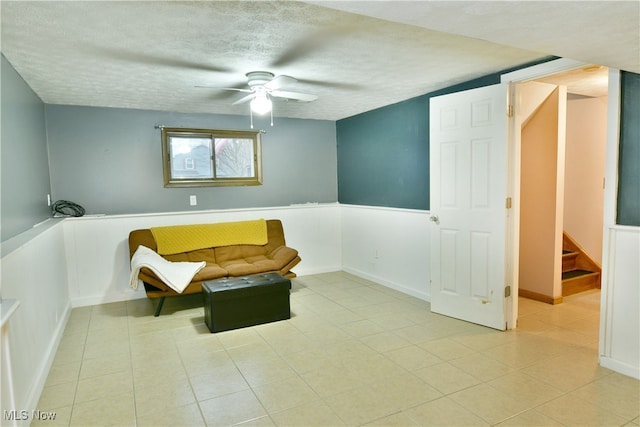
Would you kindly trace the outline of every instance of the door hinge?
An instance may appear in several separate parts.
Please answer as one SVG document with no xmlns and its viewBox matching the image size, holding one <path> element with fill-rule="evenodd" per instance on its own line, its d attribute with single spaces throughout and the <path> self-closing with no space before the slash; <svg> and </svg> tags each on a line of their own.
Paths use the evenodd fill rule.
<svg viewBox="0 0 640 427">
<path fill-rule="evenodd" d="M 507 298 L 511 296 L 511 286 L 506 286 L 505 289 L 505 298 Z"/>
<path fill-rule="evenodd" d="M 506 209 L 511 209 L 512 207 L 512 199 L 511 197 L 507 197 L 506 200 Z"/>
<path fill-rule="evenodd" d="M 507 116 L 509 117 L 513 117 L 514 111 L 513 105 L 508 105 L 507 110 Z"/>
</svg>

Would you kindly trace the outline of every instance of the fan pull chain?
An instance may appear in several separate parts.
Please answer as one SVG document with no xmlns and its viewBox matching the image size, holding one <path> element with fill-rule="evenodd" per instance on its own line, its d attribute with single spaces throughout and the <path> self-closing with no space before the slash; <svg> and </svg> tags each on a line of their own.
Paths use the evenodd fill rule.
<svg viewBox="0 0 640 427">
<path fill-rule="evenodd" d="M 273 127 L 273 107 L 270 112 L 271 114 L 271 127 Z"/>
<path fill-rule="evenodd" d="M 250 109 L 250 117 L 251 129 L 253 129 L 254 128 L 253 123 L 253 113 L 251 107 Z"/>
</svg>

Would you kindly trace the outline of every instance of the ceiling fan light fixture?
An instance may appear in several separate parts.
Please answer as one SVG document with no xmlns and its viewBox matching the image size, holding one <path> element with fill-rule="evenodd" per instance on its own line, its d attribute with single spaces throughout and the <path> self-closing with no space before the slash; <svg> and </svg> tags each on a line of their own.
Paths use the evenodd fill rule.
<svg viewBox="0 0 640 427">
<path fill-rule="evenodd" d="M 250 107 L 253 112 L 260 115 L 264 115 L 272 110 L 272 102 L 266 93 L 259 93 L 250 101 Z"/>
</svg>

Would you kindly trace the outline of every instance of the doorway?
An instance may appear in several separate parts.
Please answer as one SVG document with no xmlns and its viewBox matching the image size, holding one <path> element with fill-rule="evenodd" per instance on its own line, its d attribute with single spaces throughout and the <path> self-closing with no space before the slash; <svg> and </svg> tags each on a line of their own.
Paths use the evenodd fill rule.
<svg viewBox="0 0 640 427">
<path fill-rule="evenodd" d="M 607 113 L 608 72 L 607 68 L 561 59 L 504 75 L 501 81 L 515 83 L 511 96 L 514 105 L 527 104 L 521 99 L 526 90 L 518 92 L 517 87 L 528 84 L 544 86 L 548 84 L 550 89 L 539 99 L 530 101 L 537 105 L 529 108 L 538 109 L 558 85 L 566 87 L 568 94 L 559 96 L 568 104 L 565 112 L 560 112 L 559 126 L 567 126 L 567 142 L 562 141 L 560 146 L 550 147 L 557 156 L 549 162 L 555 179 L 553 192 L 556 221 L 550 221 L 556 229 L 551 233 L 552 247 L 544 261 L 552 279 L 547 281 L 549 285 L 546 290 L 532 292 L 519 280 L 520 268 L 512 271 L 514 283 L 520 283 L 525 295 L 549 303 L 562 302 L 561 270 L 562 266 L 562 230 L 569 229 L 602 264 L 604 193 L 603 184 L 605 172 Z M 518 129 L 512 129 L 512 159 L 518 159 L 512 167 L 512 178 L 526 172 L 527 166 L 519 162 L 530 160 Z M 534 210 L 541 207 L 535 204 L 528 206 L 524 202 L 525 194 L 520 194 L 519 184 L 512 180 L 514 198 L 519 199 L 522 195 L 522 206 L 516 201 L 515 217 L 520 218 L 520 208 L 523 215 L 542 216 Z M 511 237 L 513 246 L 516 267 L 525 260 L 520 254 L 522 229 L 518 222 Z M 511 324 L 510 328 L 516 325 L 519 301 L 514 297 Z"/>
<path fill-rule="evenodd" d="M 567 112 L 567 136 L 565 154 L 565 163 L 563 233 L 562 297 L 601 287 L 604 217 L 604 188 L 606 145 L 608 87 L 608 68 L 599 66 L 589 66 L 576 71 L 575 82 L 568 85 Z"/>
<path fill-rule="evenodd" d="M 516 85 L 516 91 L 527 117 L 522 119 L 521 142 L 520 266 L 519 295 L 551 304 L 562 303 L 563 297 L 583 291 L 600 287 L 600 277 L 602 261 L 602 244 L 606 135 L 608 69 L 600 66 L 589 66 L 553 75 Z M 525 97 L 533 101 L 525 102 Z"/>
</svg>

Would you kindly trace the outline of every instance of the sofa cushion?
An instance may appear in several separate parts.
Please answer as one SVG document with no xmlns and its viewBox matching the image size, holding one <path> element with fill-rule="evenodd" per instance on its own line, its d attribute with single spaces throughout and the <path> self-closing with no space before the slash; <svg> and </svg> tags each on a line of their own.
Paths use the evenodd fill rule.
<svg viewBox="0 0 640 427">
<path fill-rule="evenodd" d="M 221 267 L 217 264 L 213 263 L 207 263 L 205 267 L 203 268 L 194 276 L 193 281 L 204 281 L 217 279 L 225 277 L 228 275 L 227 271 Z"/>
<path fill-rule="evenodd" d="M 235 245 L 237 246 L 217 247 L 213 248 L 216 260 L 221 266 L 224 262 L 237 260 L 255 256 L 266 256 L 268 252 L 265 246 L 243 245 Z"/>
<path fill-rule="evenodd" d="M 276 272 L 280 270 L 297 257 L 298 251 L 285 246 L 281 246 L 268 255 L 256 255 L 250 256 L 246 255 L 235 259 L 225 260 L 219 260 L 219 265 L 228 272 L 229 276 L 235 277 L 265 272 Z"/>
<path fill-rule="evenodd" d="M 224 269 L 217 264 L 207 263 L 192 279 L 193 282 L 199 282 L 203 281 L 219 279 L 228 276 L 227 270 Z M 149 279 L 161 280 L 149 269 L 144 266 L 141 270 L 141 280 L 149 282 Z"/>
<path fill-rule="evenodd" d="M 269 272 L 278 270 L 278 266 L 276 262 L 264 256 L 257 256 L 253 257 L 243 258 L 221 262 L 221 267 L 225 269 L 231 277 L 235 277 L 254 274 L 258 273 Z"/>
<path fill-rule="evenodd" d="M 181 253 L 169 255 L 163 255 L 164 258 L 170 261 L 176 262 L 185 261 L 191 262 L 198 261 L 206 261 L 204 262 L 215 264 L 216 260 L 215 253 L 213 248 L 208 248 L 206 249 L 202 249 Z"/>
</svg>

